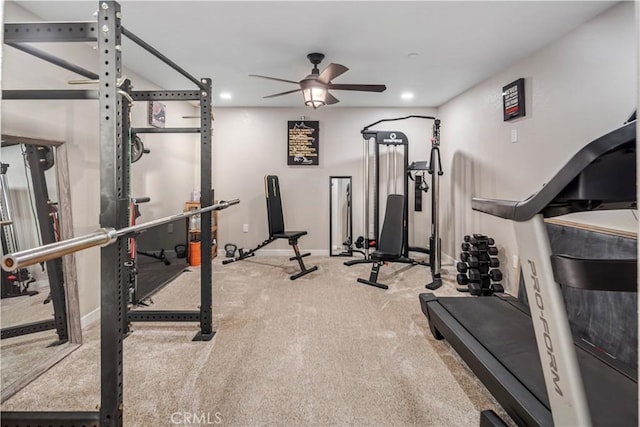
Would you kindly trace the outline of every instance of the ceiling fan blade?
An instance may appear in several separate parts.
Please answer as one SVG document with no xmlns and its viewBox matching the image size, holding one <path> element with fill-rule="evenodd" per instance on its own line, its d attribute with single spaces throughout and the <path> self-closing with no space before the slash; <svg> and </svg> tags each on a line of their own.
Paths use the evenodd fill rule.
<svg viewBox="0 0 640 427">
<path fill-rule="evenodd" d="M 262 97 L 264 98 L 271 98 L 280 96 L 293 93 L 298 92 L 302 90 L 303 89 L 299 88 L 297 89 L 288 91 L 275 94 L 267 96 Z"/>
<path fill-rule="evenodd" d="M 248 75 L 251 77 L 256 77 L 271 80 L 290 83 L 296 84 L 299 84 L 299 82 L 295 81 L 277 78 L 259 75 L 251 74 Z"/>
<path fill-rule="evenodd" d="M 339 102 L 339 100 L 332 95 L 328 92 L 327 91 L 325 102 L 326 100 L 326 105 L 330 105 L 335 104 Z"/>
<path fill-rule="evenodd" d="M 321 73 L 318 77 L 318 80 L 323 83 L 329 83 L 335 78 L 349 70 L 348 68 L 340 64 L 330 63 Z"/>
<path fill-rule="evenodd" d="M 365 91 L 370 92 L 382 92 L 386 90 L 386 85 L 379 85 L 357 84 L 329 84 L 327 87 L 328 89 L 337 90 Z"/>
</svg>

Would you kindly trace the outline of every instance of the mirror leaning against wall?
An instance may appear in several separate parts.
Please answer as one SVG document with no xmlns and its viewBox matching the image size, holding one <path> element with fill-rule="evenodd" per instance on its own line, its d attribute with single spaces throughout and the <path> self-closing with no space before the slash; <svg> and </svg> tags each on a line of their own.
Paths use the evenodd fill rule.
<svg viewBox="0 0 640 427">
<path fill-rule="evenodd" d="M 61 258 L 11 272 L 2 271 L 0 295 L 0 323 L 1 401 L 3 402 L 81 345 L 81 333 L 75 262 L 72 254 Z M 73 237 L 68 167 L 65 144 L 59 142 L 3 135 L 0 156 L 0 210 L 2 255 L 39 246 Z"/>
<path fill-rule="evenodd" d="M 353 256 L 352 215 L 352 202 L 351 198 L 352 188 L 352 176 L 330 176 L 330 234 L 329 239 L 330 256 Z"/>
</svg>

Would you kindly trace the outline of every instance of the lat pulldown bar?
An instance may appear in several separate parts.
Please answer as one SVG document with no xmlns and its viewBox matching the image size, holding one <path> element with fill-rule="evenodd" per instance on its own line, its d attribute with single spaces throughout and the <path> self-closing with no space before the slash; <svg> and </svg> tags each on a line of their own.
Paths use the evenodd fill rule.
<svg viewBox="0 0 640 427">
<path fill-rule="evenodd" d="M 96 246 L 107 246 L 115 242 L 118 238 L 131 235 L 154 227 L 172 222 L 195 215 L 211 211 L 221 210 L 240 203 L 240 199 L 233 199 L 228 201 L 223 201 L 208 207 L 184 212 L 117 230 L 110 228 L 102 228 L 93 233 L 86 235 L 6 255 L 2 260 L 2 268 L 6 271 L 12 271 L 73 253 Z"/>
</svg>

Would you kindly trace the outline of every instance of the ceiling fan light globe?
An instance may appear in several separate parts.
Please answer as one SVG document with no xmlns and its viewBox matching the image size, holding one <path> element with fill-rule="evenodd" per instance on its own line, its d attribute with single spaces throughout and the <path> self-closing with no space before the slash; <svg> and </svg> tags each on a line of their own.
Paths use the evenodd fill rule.
<svg viewBox="0 0 640 427">
<path fill-rule="evenodd" d="M 304 101 L 306 106 L 310 106 L 316 109 L 322 106 L 326 105 L 327 90 L 322 87 L 310 87 L 303 89 L 303 93 Z"/>
</svg>

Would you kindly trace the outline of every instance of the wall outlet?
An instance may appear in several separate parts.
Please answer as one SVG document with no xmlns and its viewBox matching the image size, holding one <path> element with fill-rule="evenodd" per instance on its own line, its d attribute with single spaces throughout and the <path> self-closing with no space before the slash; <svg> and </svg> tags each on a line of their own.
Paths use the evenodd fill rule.
<svg viewBox="0 0 640 427">
<path fill-rule="evenodd" d="M 243 233 L 248 233 L 249 231 L 249 224 L 243 224 Z"/>
<path fill-rule="evenodd" d="M 517 255 L 513 255 L 512 262 L 512 266 L 514 269 L 518 269 L 520 265 L 519 258 L 519 256 Z"/>
<path fill-rule="evenodd" d="M 171 223 L 169 223 L 167 229 L 168 233 L 173 233 L 174 229 L 173 224 Z"/>
<path fill-rule="evenodd" d="M 516 129 L 512 129 L 511 132 L 511 141 L 512 143 L 516 143 L 518 140 L 517 130 Z"/>
</svg>

